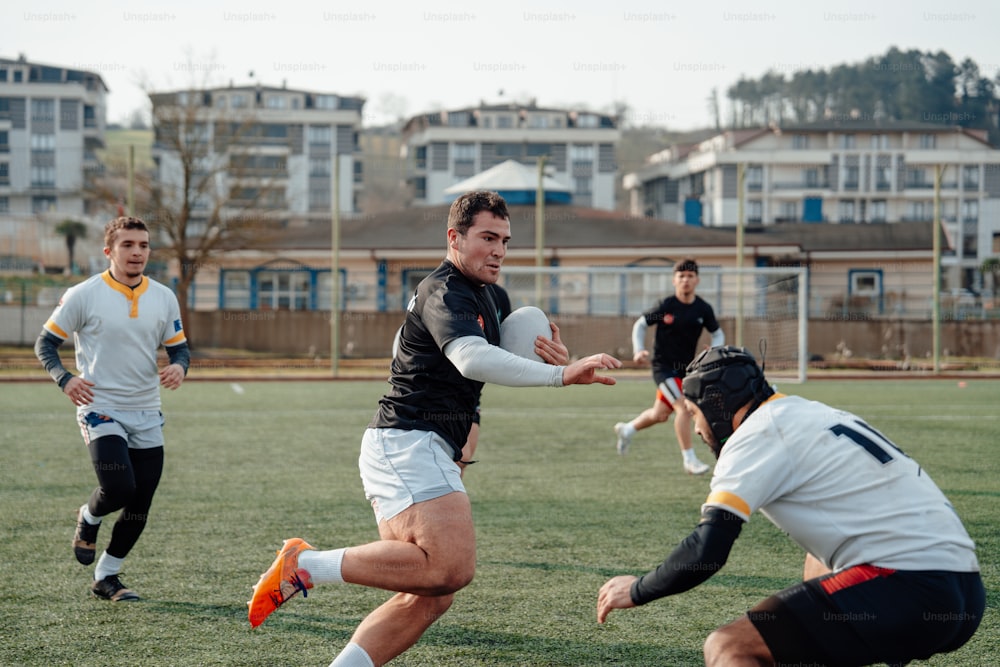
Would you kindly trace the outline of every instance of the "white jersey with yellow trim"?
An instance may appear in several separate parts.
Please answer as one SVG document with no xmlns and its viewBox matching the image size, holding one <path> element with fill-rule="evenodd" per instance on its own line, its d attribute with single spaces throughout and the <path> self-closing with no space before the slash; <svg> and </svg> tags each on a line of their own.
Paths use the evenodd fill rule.
<svg viewBox="0 0 1000 667">
<path fill-rule="evenodd" d="M 979 571 L 974 544 L 949 501 L 919 464 L 856 415 L 799 397 L 777 394 L 754 411 L 726 442 L 716 466 L 705 507 L 722 507 L 747 521 L 757 509 L 807 551 L 834 571 L 865 563 L 899 570 L 944 570 L 962 572 Z"/>
<path fill-rule="evenodd" d="M 63 340 L 74 337 L 76 366 L 81 376 L 94 383 L 94 400 L 85 410 L 109 408 L 136 410 L 160 409 L 160 401 L 157 352 L 161 344 L 168 347 L 186 342 L 177 298 L 169 288 L 144 276 L 134 289 L 113 279 L 108 270 L 68 289 L 44 327 L 45 331 Z"/>
</svg>

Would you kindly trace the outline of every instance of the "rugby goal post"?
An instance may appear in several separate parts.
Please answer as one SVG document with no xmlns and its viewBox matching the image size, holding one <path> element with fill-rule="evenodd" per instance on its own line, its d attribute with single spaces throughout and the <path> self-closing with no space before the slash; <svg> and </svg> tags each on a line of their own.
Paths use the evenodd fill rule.
<svg viewBox="0 0 1000 667">
<path fill-rule="evenodd" d="M 612 338 L 620 343 L 618 352 L 631 354 L 631 323 L 642 313 L 673 293 L 672 267 L 540 267 L 504 266 L 500 282 L 509 293 L 513 307 L 532 305 L 541 308 L 556 322 L 584 324 L 574 331 L 588 350 L 599 351 L 594 345 Z M 697 294 L 711 304 L 726 334 L 726 343 L 747 347 L 759 360 L 763 357 L 768 378 L 805 382 L 808 364 L 807 339 L 808 323 L 808 270 L 804 267 L 755 267 L 736 269 L 702 266 Z"/>
</svg>

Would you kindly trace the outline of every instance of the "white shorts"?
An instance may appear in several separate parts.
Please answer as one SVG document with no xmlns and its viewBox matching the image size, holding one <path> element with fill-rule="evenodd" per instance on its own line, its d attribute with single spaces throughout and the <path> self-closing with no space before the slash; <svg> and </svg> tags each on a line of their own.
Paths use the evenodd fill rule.
<svg viewBox="0 0 1000 667">
<path fill-rule="evenodd" d="M 367 428 L 363 436 L 359 467 L 366 497 L 371 503 L 378 522 L 392 518 L 415 503 L 431 500 L 457 491 L 465 493 L 459 467 L 451 458 L 452 449 L 440 435 L 432 432 L 382 428 Z"/>
<path fill-rule="evenodd" d="M 163 430 L 164 418 L 160 410 L 138 410 L 92 409 L 88 407 L 77 412 L 77 419 L 84 440 L 87 445 L 101 437 L 116 436 L 123 438 L 130 449 L 148 449 L 164 446 Z"/>
</svg>

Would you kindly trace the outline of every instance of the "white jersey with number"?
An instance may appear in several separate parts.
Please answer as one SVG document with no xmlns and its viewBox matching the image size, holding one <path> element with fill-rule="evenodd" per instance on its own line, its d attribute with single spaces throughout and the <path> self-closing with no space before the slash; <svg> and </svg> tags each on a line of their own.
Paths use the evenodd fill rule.
<svg viewBox="0 0 1000 667">
<path fill-rule="evenodd" d="M 108 270 L 68 289 L 44 327 L 47 332 L 63 340 L 74 336 L 76 366 L 81 376 L 95 384 L 93 388 L 94 398 L 87 410 L 113 408 L 133 410 L 159 409 L 160 402 L 157 352 L 161 344 L 168 347 L 186 342 L 176 296 L 169 288 L 144 276 L 139 284 L 133 289 L 113 279 Z"/>
<path fill-rule="evenodd" d="M 729 438 L 716 465 L 706 506 L 725 508 L 747 521 L 757 509 L 802 547 L 834 571 L 865 563 L 892 569 L 917 570 L 979 571 L 973 543 L 949 501 L 919 464 L 899 450 L 891 441 L 853 414 L 798 397 L 777 395 L 760 406 Z"/>
</svg>

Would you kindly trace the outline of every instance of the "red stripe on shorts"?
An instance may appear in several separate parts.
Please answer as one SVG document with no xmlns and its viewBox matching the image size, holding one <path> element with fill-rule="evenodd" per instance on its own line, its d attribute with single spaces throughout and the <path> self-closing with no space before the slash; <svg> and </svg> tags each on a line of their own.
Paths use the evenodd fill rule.
<svg viewBox="0 0 1000 667">
<path fill-rule="evenodd" d="M 884 577 L 895 573 L 895 569 L 883 568 L 867 564 L 863 564 L 847 569 L 819 582 L 826 593 L 830 594 L 873 579 L 877 577 Z"/>
</svg>

